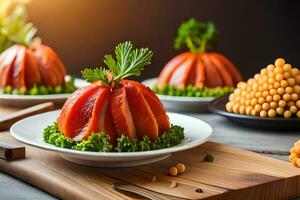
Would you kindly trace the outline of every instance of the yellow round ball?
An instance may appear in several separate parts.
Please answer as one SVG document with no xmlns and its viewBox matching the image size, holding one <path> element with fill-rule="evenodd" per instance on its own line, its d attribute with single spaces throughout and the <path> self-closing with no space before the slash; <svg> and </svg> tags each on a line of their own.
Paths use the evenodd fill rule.
<svg viewBox="0 0 300 200">
<path fill-rule="evenodd" d="M 275 64 L 276 67 L 281 67 L 285 64 L 285 60 L 283 58 L 279 58 L 277 59 L 276 59 L 274 64 Z"/>
<path fill-rule="evenodd" d="M 269 103 L 263 103 L 262 105 L 262 109 L 267 111 L 268 109 L 269 111 L 270 107 Z"/>
<path fill-rule="evenodd" d="M 285 100 L 281 100 L 278 102 L 278 106 L 282 108 L 284 108 L 286 105 L 286 101 Z"/>
<path fill-rule="evenodd" d="M 291 111 L 287 110 L 283 112 L 285 113 L 283 114 L 285 118 L 290 118 L 292 114 Z"/>
<path fill-rule="evenodd" d="M 277 113 L 276 112 L 274 109 L 270 109 L 268 112 L 268 117 L 275 117 Z"/>
<path fill-rule="evenodd" d="M 291 106 L 290 109 L 291 113 L 296 113 L 298 110 L 296 106 Z"/>
<path fill-rule="evenodd" d="M 263 110 L 259 113 L 260 117 L 266 117 L 267 115 L 267 111 L 265 110 Z"/>
<path fill-rule="evenodd" d="M 282 115 L 284 112 L 284 108 L 280 107 L 278 107 L 277 106 L 276 111 L 278 115 Z"/>
<path fill-rule="evenodd" d="M 283 67 L 282 67 L 285 72 L 287 72 L 291 71 L 292 68 L 290 64 L 284 64 Z"/>
<path fill-rule="evenodd" d="M 285 94 L 281 97 L 286 101 L 289 101 L 291 97 L 291 95 L 289 94 Z"/>
<path fill-rule="evenodd" d="M 276 94 L 273 96 L 273 101 L 277 102 L 281 99 L 280 95 Z"/>
</svg>

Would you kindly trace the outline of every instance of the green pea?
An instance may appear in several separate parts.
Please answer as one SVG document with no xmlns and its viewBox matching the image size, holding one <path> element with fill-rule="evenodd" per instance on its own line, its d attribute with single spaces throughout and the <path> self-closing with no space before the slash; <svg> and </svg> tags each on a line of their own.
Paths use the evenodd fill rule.
<svg viewBox="0 0 300 200">
<path fill-rule="evenodd" d="M 47 88 L 44 86 L 42 85 L 38 87 L 39 94 L 42 95 L 48 94 Z"/>
<path fill-rule="evenodd" d="M 54 93 L 57 94 L 61 94 L 63 90 L 62 86 L 60 85 L 56 86 L 54 89 Z"/>
<path fill-rule="evenodd" d="M 11 86 L 5 86 L 3 90 L 3 93 L 6 94 L 12 94 L 13 92 L 13 90 Z"/>
</svg>

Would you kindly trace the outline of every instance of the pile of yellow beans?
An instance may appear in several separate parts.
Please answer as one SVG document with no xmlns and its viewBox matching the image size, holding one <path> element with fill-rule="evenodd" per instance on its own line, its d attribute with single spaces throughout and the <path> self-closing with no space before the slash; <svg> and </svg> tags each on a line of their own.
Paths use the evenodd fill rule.
<svg viewBox="0 0 300 200">
<path fill-rule="evenodd" d="M 238 83 L 237 87 L 229 97 L 229 101 L 226 105 L 226 110 L 229 112 L 246 115 L 266 117 L 274 117 L 278 116 L 288 118 L 295 116 L 300 118 L 300 71 L 298 68 L 294 68 L 282 58 L 276 59 L 274 64 L 270 64 L 264 68 L 257 74 L 255 74 L 254 78 L 250 78 L 247 82 L 242 82 Z"/>
<path fill-rule="evenodd" d="M 290 153 L 289 159 L 292 164 L 297 167 L 300 167 L 300 157 L 299 159 L 300 155 L 300 140 L 298 141 L 295 143 L 294 144 L 294 148 L 293 146 L 290 150 L 291 155 Z"/>
</svg>

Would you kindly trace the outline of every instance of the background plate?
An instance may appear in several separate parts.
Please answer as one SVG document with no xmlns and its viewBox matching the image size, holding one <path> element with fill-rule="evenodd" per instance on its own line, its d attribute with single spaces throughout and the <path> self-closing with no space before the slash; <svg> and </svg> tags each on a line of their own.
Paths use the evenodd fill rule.
<svg viewBox="0 0 300 200">
<path fill-rule="evenodd" d="M 57 105 L 62 105 L 71 94 L 59 94 L 39 95 L 28 95 L 0 94 L 0 104 L 5 106 L 22 107 L 30 106 L 46 102 L 52 102 Z M 75 86 L 79 88 L 88 85 L 88 84 L 85 80 L 77 78 L 75 78 Z M 66 75 L 66 79 L 70 78 Z"/>
<path fill-rule="evenodd" d="M 210 103 L 209 108 L 212 112 L 225 117 L 231 121 L 236 123 L 242 125 L 252 128 L 256 128 L 274 130 L 274 129 L 279 130 L 294 130 L 292 131 L 300 130 L 300 118 L 281 118 L 277 117 L 271 118 L 255 116 L 251 116 L 232 113 L 227 112 L 225 106 L 228 101 L 228 94 L 223 96 L 216 99 Z"/>
<path fill-rule="evenodd" d="M 216 98 L 214 97 L 193 97 L 173 96 L 163 95 L 157 94 L 157 95 L 161 101 L 164 106 L 166 110 L 170 111 L 179 112 L 207 112 L 209 111 L 208 107 L 210 102 Z M 157 78 L 151 78 L 153 79 L 148 79 L 143 81 L 142 83 L 147 86 L 151 88 L 156 84 Z"/>
<path fill-rule="evenodd" d="M 184 127 L 185 131 L 185 140 L 180 144 L 173 147 L 157 150 L 138 152 L 111 152 L 107 153 L 95 152 L 85 152 L 62 148 L 51 145 L 44 142 L 42 134 L 44 128 L 53 123 L 57 118 L 59 114 L 59 111 L 53 111 L 26 118 L 16 123 L 12 126 L 10 131 L 13 137 L 22 142 L 39 148 L 57 152 L 65 159 L 72 162 L 84 165 L 92 166 L 111 167 L 125 167 L 143 165 L 158 161 L 166 158 L 171 155 L 171 153 L 185 150 L 193 148 L 207 141 L 212 132 L 212 128 L 206 123 L 199 119 L 179 114 L 172 113 L 168 113 L 171 123 Z"/>
</svg>

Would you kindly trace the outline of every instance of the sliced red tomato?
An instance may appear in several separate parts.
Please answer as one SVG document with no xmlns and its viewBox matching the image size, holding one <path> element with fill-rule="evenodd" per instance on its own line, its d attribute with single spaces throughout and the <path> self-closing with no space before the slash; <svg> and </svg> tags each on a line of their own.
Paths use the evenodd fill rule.
<svg viewBox="0 0 300 200">
<path fill-rule="evenodd" d="M 155 117 L 156 121 L 158 125 L 159 133 L 161 134 L 165 132 L 170 130 L 170 123 L 169 118 L 162 104 L 158 98 L 153 91 L 149 88 L 135 81 L 125 80 L 123 80 L 123 83 L 126 84 L 129 82 L 135 85 L 135 87 L 139 88 L 141 90 L 144 97 L 151 109 L 151 110 Z"/>
<path fill-rule="evenodd" d="M 84 135 L 81 139 L 86 139 L 89 137 L 91 133 L 96 132 L 103 131 L 110 136 L 112 145 L 113 144 L 115 144 L 117 138 L 116 133 L 114 126 L 111 112 L 110 105 L 111 88 L 107 86 L 104 86 L 99 89 L 99 94 L 94 105 L 92 116 L 90 120 L 88 129 Z"/>
<path fill-rule="evenodd" d="M 97 84 L 90 84 L 90 85 L 82 88 L 73 93 L 71 97 L 68 100 L 63 107 L 58 120 L 58 124 L 60 131 L 64 133 L 68 137 L 73 138 L 78 135 L 86 132 L 88 128 L 88 123 L 92 115 L 93 110 L 95 102 L 100 92 L 99 90 L 100 86 Z"/>
<path fill-rule="evenodd" d="M 15 59 L 17 55 L 18 51 L 17 45 L 13 45 L 13 46 L 7 49 L 1 54 L 0 59 L 0 88 L 3 88 L 8 85 L 12 85 L 13 66 Z"/>
<path fill-rule="evenodd" d="M 123 86 L 125 87 L 129 106 L 137 132 L 138 136 L 142 138 L 143 136 L 147 136 L 153 141 L 155 141 L 159 136 L 159 131 L 157 122 L 153 113 L 150 107 L 144 97 L 140 89 L 132 84 L 133 83 L 129 83 Z"/>
<path fill-rule="evenodd" d="M 25 78 L 25 61 L 26 51 L 26 47 L 21 45 L 17 45 L 18 51 L 17 55 L 13 64 L 13 71 L 12 82 L 13 88 L 18 89 L 26 89 Z"/>
<path fill-rule="evenodd" d="M 115 127 L 117 132 L 119 135 L 123 134 L 127 136 L 131 139 L 137 138 L 136 130 L 132 116 L 132 115 L 130 111 L 127 99 L 126 92 L 124 87 L 121 88 L 113 90 L 111 100 L 111 109 Z"/>
</svg>

